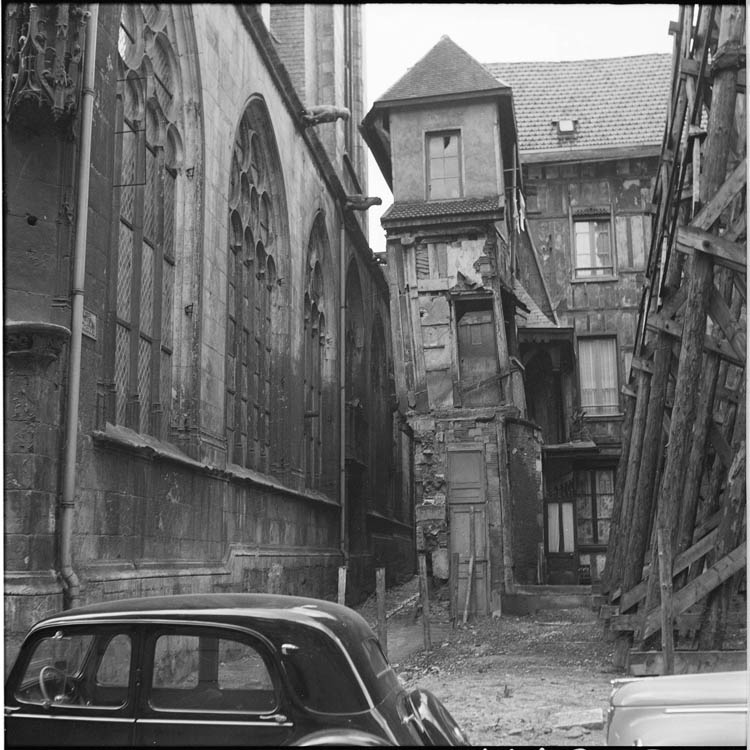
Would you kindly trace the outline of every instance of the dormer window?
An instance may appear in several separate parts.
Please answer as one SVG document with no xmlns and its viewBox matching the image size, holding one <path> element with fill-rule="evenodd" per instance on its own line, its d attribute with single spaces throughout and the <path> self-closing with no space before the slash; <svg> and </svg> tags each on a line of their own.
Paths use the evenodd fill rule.
<svg viewBox="0 0 750 750">
<path fill-rule="evenodd" d="M 426 191 L 428 200 L 439 199 L 458 198 L 462 196 L 461 170 L 461 151 L 460 134 L 458 130 L 430 133 L 426 134 Z"/>
<path fill-rule="evenodd" d="M 577 130 L 577 120 L 567 119 L 562 119 L 552 123 L 557 125 L 557 135 L 563 137 L 571 137 L 575 135 Z"/>
</svg>

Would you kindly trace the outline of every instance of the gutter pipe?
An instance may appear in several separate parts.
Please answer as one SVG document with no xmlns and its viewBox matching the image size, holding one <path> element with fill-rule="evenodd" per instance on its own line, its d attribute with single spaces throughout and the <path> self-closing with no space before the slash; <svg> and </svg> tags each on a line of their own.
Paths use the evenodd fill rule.
<svg viewBox="0 0 750 750">
<path fill-rule="evenodd" d="M 341 509 L 340 514 L 340 544 L 343 561 L 343 565 L 348 567 L 349 557 L 349 550 L 347 529 L 346 488 L 346 334 L 345 330 L 346 320 L 346 281 L 345 276 L 346 262 L 345 245 L 346 239 L 345 216 L 342 208 L 341 215 L 340 240 L 339 249 L 340 256 L 339 261 L 340 284 L 339 335 L 340 424 L 339 488 Z"/>
<path fill-rule="evenodd" d="M 63 583 L 63 608 L 68 609 L 75 606 L 79 597 L 80 583 L 73 566 L 72 541 L 75 504 L 75 493 L 82 342 L 84 289 L 89 199 L 89 194 L 96 51 L 98 23 L 98 4 L 90 4 L 88 15 L 89 32 L 84 52 L 84 74 L 82 88 L 80 145 L 73 276 L 71 292 L 71 333 L 68 366 L 68 379 L 63 476 L 60 519 L 60 549 L 61 575 Z"/>
</svg>

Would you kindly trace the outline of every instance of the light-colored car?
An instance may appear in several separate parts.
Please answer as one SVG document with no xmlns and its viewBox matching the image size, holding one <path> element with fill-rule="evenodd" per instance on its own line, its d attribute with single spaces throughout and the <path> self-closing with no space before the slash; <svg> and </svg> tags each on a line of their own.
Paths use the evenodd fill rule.
<svg viewBox="0 0 750 750">
<path fill-rule="evenodd" d="M 623 746 L 747 746 L 748 696 L 748 671 L 733 671 L 636 678 L 614 680 L 607 720 L 607 744 Z"/>
</svg>

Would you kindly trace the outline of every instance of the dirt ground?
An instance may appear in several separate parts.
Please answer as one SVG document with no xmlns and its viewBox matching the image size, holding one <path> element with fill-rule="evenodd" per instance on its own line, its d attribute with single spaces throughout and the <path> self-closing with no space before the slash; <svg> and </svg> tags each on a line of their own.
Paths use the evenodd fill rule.
<svg viewBox="0 0 750 750">
<path fill-rule="evenodd" d="M 533 615 L 486 618 L 453 628 L 450 623 L 447 602 L 435 601 L 430 609 L 433 648 L 425 651 L 422 621 L 414 599 L 419 587 L 417 579 L 387 592 L 386 611 L 393 611 L 401 601 L 411 602 L 388 620 L 388 652 L 390 661 L 407 688 L 421 687 L 430 690 L 442 701 L 475 745 L 573 746 L 582 747 L 604 745 L 606 713 L 612 680 L 625 675 L 612 666 L 613 643 L 605 638 L 604 629 L 595 612 L 586 608 L 541 610 Z M 378 621 L 375 601 L 373 596 L 358 610 L 373 626 Z"/>
<path fill-rule="evenodd" d="M 593 612 L 585 609 L 542 610 L 534 615 L 492 618 L 440 631 L 444 638 L 434 641 L 432 651 L 419 650 L 406 657 L 394 667 L 409 688 L 418 686 L 428 689 L 440 698 L 475 745 L 603 745 L 605 741 L 603 723 L 611 687 L 610 681 L 617 676 L 611 665 L 611 644 L 603 639 L 601 626 Z"/>
</svg>

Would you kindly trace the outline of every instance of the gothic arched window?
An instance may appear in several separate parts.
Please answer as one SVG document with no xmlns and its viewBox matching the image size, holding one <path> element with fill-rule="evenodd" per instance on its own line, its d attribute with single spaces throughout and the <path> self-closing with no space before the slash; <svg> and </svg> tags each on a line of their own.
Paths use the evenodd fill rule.
<svg viewBox="0 0 750 750">
<path fill-rule="evenodd" d="M 325 357 L 325 316 L 323 310 L 325 298 L 322 266 L 329 253 L 328 239 L 322 214 L 318 214 L 313 225 L 307 252 L 304 317 L 304 455 L 306 486 L 319 489 L 321 485 L 323 428 L 326 420 L 323 384 Z"/>
<path fill-rule="evenodd" d="M 275 256 L 281 200 L 274 173 L 275 166 L 266 156 L 274 152 L 269 143 L 264 106 L 256 99 L 248 105 L 236 131 L 231 161 L 229 196 L 229 244 L 226 391 L 226 417 L 229 461 L 264 472 L 269 472 L 273 436 L 278 432 L 272 421 L 272 403 L 278 386 L 272 383 L 273 313 L 278 304 L 277 260 Z"/>
<path fill-rule="evenodd" d="M 172 384 L 173 330 L 172 310 L 175 281 L 175 207 L 179 168 L 182 156 L 181 74 L 172 40 L 174 32 L 170 14 L 158 5 L 123 5 L 119 31 L 119 76 L 115 141 L 115 213 L 118 217 L 117 260 L 114 269 L 115 346 L 112 366 L 115 396 L 113 417 L 116 423 L 162 438 L 166 437 L 169 424 Z"/>
</svg>

